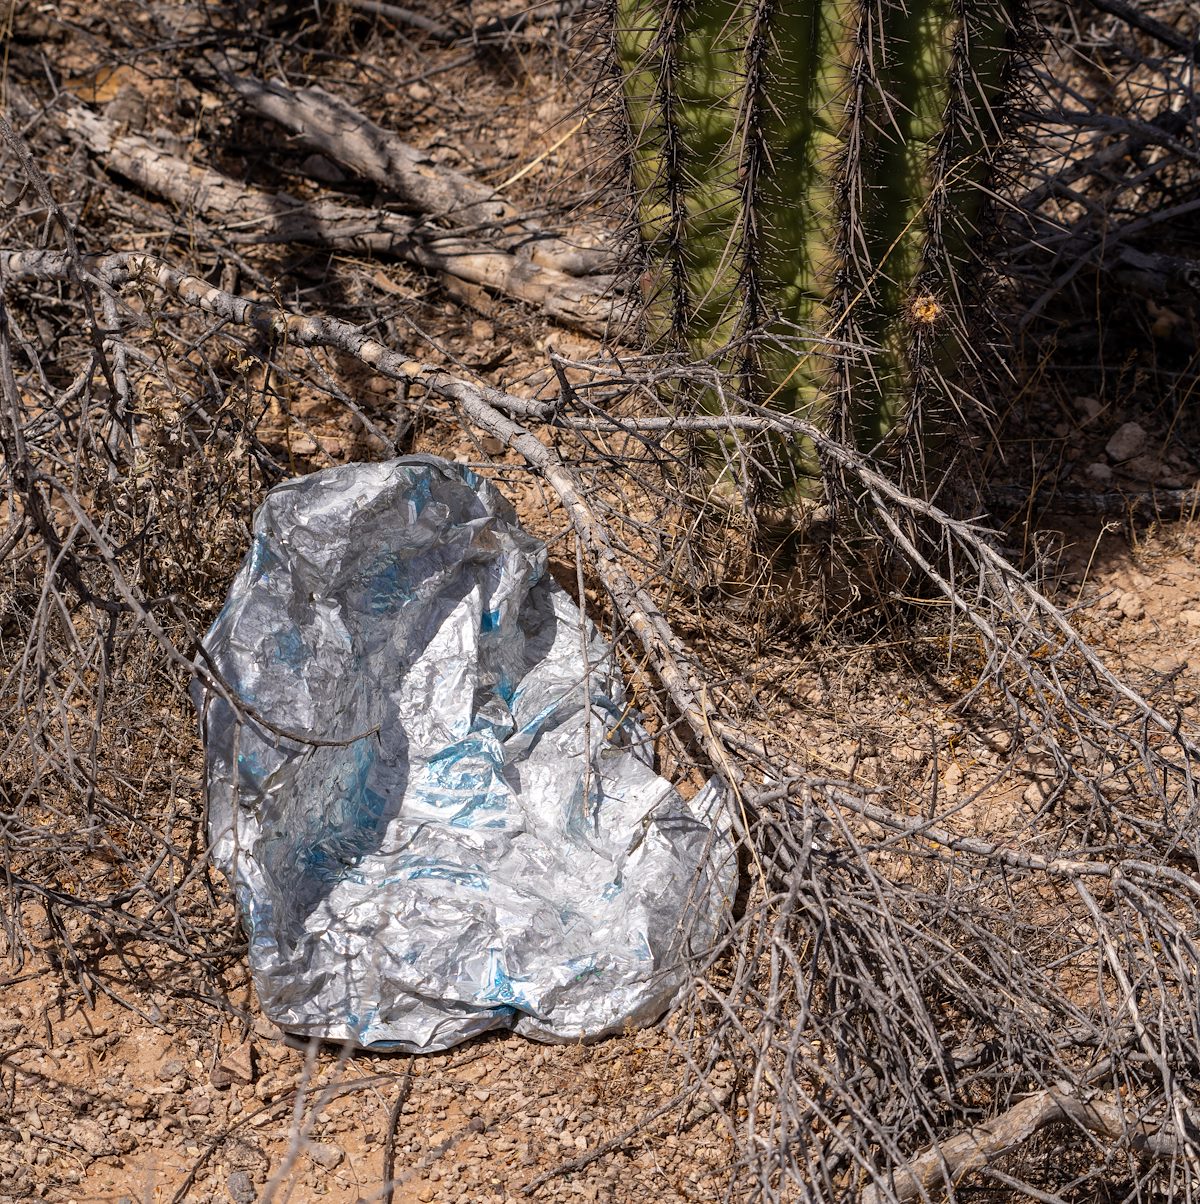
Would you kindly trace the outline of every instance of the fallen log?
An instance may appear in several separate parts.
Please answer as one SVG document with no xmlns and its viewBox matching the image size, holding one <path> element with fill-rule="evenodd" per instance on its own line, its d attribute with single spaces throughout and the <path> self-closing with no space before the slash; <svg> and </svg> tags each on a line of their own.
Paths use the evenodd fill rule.
<svg viewBox="0 0 1200 1204">
<path fill-rule="evenodd" d="M 1135 1150 L 1152 1156 L 1171 1157 L 1172 1143 L 1126 1115 L 1116 1103 L 1099 1099 L 1087 1101 L 1060 1090 L 1043 1090 L 1023 1100 L 992 1120 L 931 1146 L 895 1172 L 886 1190 L 881 1184 L 868 1187 L 861 1195 L 862 1204 L 905 1204 L 934 1195 L 940 1199 L 944 1186 L 957 1184 L 965 1175 L 981 1170 L 1052 1123 L 1065 1123 L 1107 1140 L 1128 1140 Z"/>
<path fill-rule="evenodd" d="M 442 45 L 451 44 L 459 38 L 461 34 L 441 25 L 418 12 L 378 0 L 336 0 L 342 5 L 420 30 Z"/>
<path fill-rule="evenodd" d="M 435 163 L 427 153 L 414 148 L 376 124 L 341 99 L 317 87 L 293 90 L 280 83 L 267 83 L 252 77 L 222 73 L 221 78 L 258 114 L 282 126 L 305 146 L 337 162 L 354 174 L 388 191 L 425 217 L 463 227 L 489 227 L 495 229 L 494 245 L 574 276 L 602 274 L 612 271 L 612 255 L 603 249 L 575 246 L 537 225 L 488 186 L 454 170 Z"/>
<path fill-rule="evenodd" d="M 240 184 L 212 169 L 188 163 L 138 135 L 125 134 L 111 121 L 81 106 L 64 111 L 62 121 L 67 132 L 81 141 L 112 171 L 150 192 L 221 227 L 223 237 L 238 243 L 298 243 L 357 253 L 397 257 L 434 273 L 446 275 L 535 306 L 559 324 L 601 337 L 615 316 L 613 302 L 602 294 L 612 278 L 578 279 L 557 270 L 471 240 L 430 231 L 413 218 L 383 210 L 350 206 L 324 199 L 307 201 L 287 193 L 268 192 Z"/>
</svg>

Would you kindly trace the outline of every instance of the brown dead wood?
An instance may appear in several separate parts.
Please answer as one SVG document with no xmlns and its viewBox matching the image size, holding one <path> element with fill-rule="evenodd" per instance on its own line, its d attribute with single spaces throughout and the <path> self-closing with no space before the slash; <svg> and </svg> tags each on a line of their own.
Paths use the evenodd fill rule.
<svg viewBox="0 0 1200 1204">
<path fill-rule="evenodd" d="M 388 378 L 416 383 L 452 404 L 474 425 L 516 450 L 554 489 L 577 534 L 594 559 L 597 574 L 605 586 L 622 621 L 635 634 L 675 706 L 714 765 L 734 790 L 743 775 L 711 721 L 704 688 L 689 666 L 687 655 L 657 603 L 631 576 L 614 547 L 606 526 L 575 474 L 562 458 L 510 414 L 544 413 L 544 407 L 468 381 L 395 352 L 357 326 L 334 318 L 296 315 L 225 292 L 150 255 L 128 252 L 83 260 L 94 279 L 112 289 L 130 283 L 157 288 L 191 306 L 255 330 L 274 341 L 297 347 L 323 347 L 340 349 Z M 0 271 L 10 279 L 68 280 L 72 261 L 61 252 L 0 252 Z"/>
<path fill-rule="evenodd" d="M 337 0 L 341 5 L 363 12 L 382 17 L 387 20 L 421 30 L 437 42 L 444 45 L 453 43 L 460 35 L 422 14 L 406 8 L 376 0 Z"/>
<path fill-rule="evenodd" d="M 601 248 L 575 246 L 541 227 L 488 186 L 464 174 L 436 163 L 428 153 L 414 148 L 372 121 L 345 101 L 316 86 L 292 91 L 283 84 L 224 73 L 221 78 L 259 115 L 284 126 L 301 144 L 341 164 L 354 174 L 390 192 L 424 216 L 460 227 L 493 228 L 492 244 L 567 275 L 603 275 L 612 271 L 612 255 Z"/>
<path fill-rule="evenodd" d="M 367 255 L 396 256 L 437 275 L 448 276 L 533 305 L 562 326 L 602 336 L 613 317 L 613 303 L 602 295 L 606 280 L 577 279 L 562 272 L 472 240 L 424 229 L 415 219 L 381 210 L 350 206 L 323 199 L 307 201 L 284 192 L 268 192 L 245 186 L 214 170 L 187 162 L 140 136 L 123 133 L 114 122 L 79 105 L 62 115 L 63 127 L 100 159 L 106 169 L 171 202 L 184 212 L 220 226 L 224 236 L 234 243 L 299 243 Z"/>
<path fill-rule="evenodd" d="M 886 1190 L 882 1185 L 867 1186 L 862 1195 L 862 1204 L 908 1204 L 947 1184 L 954 1184 L 967 1175 L 980 1170 L 1023 1143 L 1049 1124 L 1066 1123 L 1105 1139 L 1129 1141 L 1134 1149 L 1151 1155 L 1169 1155 L 1170 1146 L 1148 1128 L 1129 1118 L 1117 1104 L 1103 1099 L 1084 1100 L 1075 1095 L 1050 1088 L 1019 1102 L 995 1119 L 930 1147 L 897 1172 Z"/>
</svg>

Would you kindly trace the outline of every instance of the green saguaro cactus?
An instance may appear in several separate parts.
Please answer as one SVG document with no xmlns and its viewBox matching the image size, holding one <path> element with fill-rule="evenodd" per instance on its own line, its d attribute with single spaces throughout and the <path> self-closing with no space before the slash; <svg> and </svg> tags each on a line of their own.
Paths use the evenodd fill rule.
<svg viewBox="0 0 1200 1204">
<path fill-rule="evenodd" d="M 712 413 L 730 398 L 796 415 L 876 458 L 898 457 L 908 437 L 908 462 L 919 464 L 932 437 L 921 407 L 931 379 L 941 378 L 962 309 L 960 288 L 991 160 L 997 148 L 1011 28 L 1019 0 L 615 0 L 614 25 L 641 234 L 649 256 L 648 322 L 654 337 L 695 359 L 709 359 L 729 375 L 724 396 L 699 386 L 693 403 Z M 754 449 L 751 502 L 776 512 L 792 512 L 823 495 L 821 466 L 811 443 L 762 441 Z"/>
</svg>

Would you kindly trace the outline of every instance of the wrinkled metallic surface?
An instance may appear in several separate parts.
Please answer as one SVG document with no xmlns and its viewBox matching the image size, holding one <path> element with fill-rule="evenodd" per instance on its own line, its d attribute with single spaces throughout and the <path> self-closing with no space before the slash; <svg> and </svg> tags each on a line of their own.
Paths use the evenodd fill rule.
<svg viewBox="0 0 1200 1204">
<path fill-rule="evenodd" d="M 736 874 L 714 786 L 687 803 L 651 769 L 647 734 L 627 713 L 623 686 L 607 645 L 545 571 L 545 547 L 520 529 L 508 502 L 466 468 L 416 455 L 384 464 L 340 466 L 272 489 L 255 519 L 253 545 L 204 644 L 212 663 L 245 706 L 240 723 L 228 703 L 196 686 L 206 743 L 211 840 L 215 861 L 235 883 L 260 1002 L 266 1014 L 286 1031 L 419 1051 L 440 1050 L 490 1028 L 508 1028 L 544 1040 L 573 1040 L 651 1021 L 666 1009 L 683 984 L 682 955 L 703 952 L 728 914 Z M 326 743 L 306 746 L 278 731 Z"/>
</svg>

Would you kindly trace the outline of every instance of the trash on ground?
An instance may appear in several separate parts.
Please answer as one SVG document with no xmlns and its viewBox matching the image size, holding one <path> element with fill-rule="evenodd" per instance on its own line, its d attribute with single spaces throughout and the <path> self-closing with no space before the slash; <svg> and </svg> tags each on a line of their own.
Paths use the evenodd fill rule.
<svg viewBox="0 0 1200 1204">
<path fill-rule="evenodd" d="M 514 512 L 495 488 L 465 468 L 428 455 L 325 470 L 272 489 L 255 518 L 253 545 L 204 644 L 209 684 L 193 686 L 206 743 L 211 845 L 215 862 L 234 882 L 260 1004 L 269 1018 L 288 1032 L 416 1051 L 441 1050 L 488 1029 L 506 1028 L 550 1042 L 595 1037 L 653 1021 L 667 1009 L 686 981 L 685 959 L 709 948 L 729 913 L 736 871 L 719 789 L 712 783 L 689 802 L 652 770 L 650 739 L 630 711 L 611 649 L 547 572 L 545 547 L 519 527 Z"/>
</svg>

